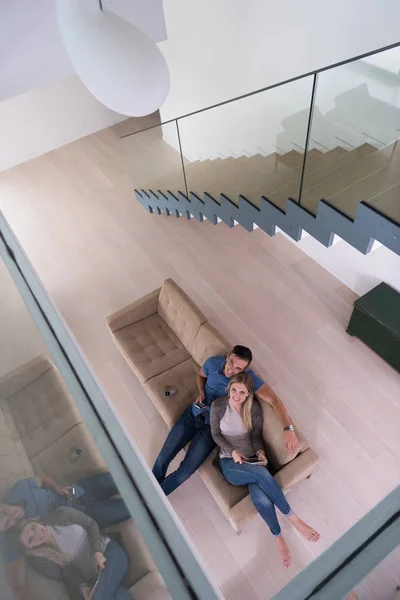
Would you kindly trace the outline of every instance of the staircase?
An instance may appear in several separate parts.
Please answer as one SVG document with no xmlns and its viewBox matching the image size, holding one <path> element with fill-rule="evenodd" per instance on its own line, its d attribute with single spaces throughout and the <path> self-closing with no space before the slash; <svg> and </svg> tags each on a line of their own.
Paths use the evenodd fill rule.
<svg viewBox="0 0 400 600">
<path fill-rule="evenodd" d="M 161 177 L 146 180 L 146 185 L 135 189 L 135 197 L 150 212 L 177 216 L 194 217 L 200 221 L 206 218 L 215 224 L 222 221 L 231 227 L 238 223 L 251 232 L 255 226 L 274 236 L 277 227 L 297 241 L 301 239 L 303 229 L 328 247 L 332 244 L 335 234 L 365 254 L 371 250 L 375 239 L 400 255 L 400 146 L 397 141 L 379 149 L 367 142 L 352 150 L 337 146 L 325 152 L 313 147 L 307 154 L 301 198 L 299 204 L 299 191 L 303 168 L 304 155 L 294 149 L 283 154 L 273 153 L 266 156 L 262 154 L 189 162 L 183 159 L 187 186 L 182 179 L 182 171 L 176 167 Z"/>
</svg>

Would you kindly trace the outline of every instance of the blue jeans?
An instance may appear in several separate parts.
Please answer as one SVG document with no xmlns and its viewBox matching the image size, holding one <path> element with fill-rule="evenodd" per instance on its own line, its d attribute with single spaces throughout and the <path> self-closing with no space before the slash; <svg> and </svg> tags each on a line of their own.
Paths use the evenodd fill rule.
<svg viewBox="0 0 400 600">
<path fill-rule="evenodd" d="M 96 590 L 94 594 L 94 600 L 132 600 L 132 597 L 128 590 L 120 585 L 128 569 L 128 558 L 123 548 L 115 541 L 111 540 L 108 544 L 104 554 L 106 558 L 105 567 L 101 572 Z"/>
<path fill-rule="evenodd" d="M 101 528 L 116 524 L 131 518 L 130 512 L 121 498 L 112 498 L 113 495 L 120 493 L 110 473 L 106 472 L 89 478 L 82 479 L 78 483 L 85 491 L 84 495 L 71 505 L 75 508 L 84 512 L 96 521 Z"/>
<path fill-rule="evenodd" d="M 212 437 L 210 425 L 205 424 L 204 418 L 200 415 L 196 416 L 193 415 L 191 406 L 189 406 L 174 426 L 169 433 L 161 451 L 153 467 L 153 473 L 167 496 L 188 479 L 200 466 L 215 447 L 215 443 Z M 183 460 L 177 470 L 166 477 L 167 470 L 171 462 L 178 453 L 190 441 L 190 445 Z"/>
<path fill-rule="evenodd" d="M 249 492 L 253 502 L 259 513 L 269 527 L 273 536 L 281 536 L 281 530 L 276 513 L 275 506 L 286 516 L 290 516 L 292 511 L 280 487 L 266 467 L 247 463 L 235 463 L 232 458 L 223 458 L 221 461 L 221 469 L 228 482 L 235 486 L 248 485 Z"/>
</svg>

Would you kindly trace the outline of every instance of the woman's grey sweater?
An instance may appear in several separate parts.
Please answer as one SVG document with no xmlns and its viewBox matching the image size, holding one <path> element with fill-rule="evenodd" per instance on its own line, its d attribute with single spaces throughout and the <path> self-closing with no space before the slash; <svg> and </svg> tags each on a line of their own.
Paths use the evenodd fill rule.
<svg viewBox="0 0 400 600">
<path fill-rule="evenodd" d="M 219 398 L 212 403 L 211 408 L 210 421 L 212 436 L 215 442 L 219 447 L 221 451 L 221 457 L 232 456 L 232 451 L 241 449 L 233 447 L 231 441 L 233 440 L 228 441 L 221 431 L 220 426 L 221 420 L 224 416 L 228 406 L 229 398 Z M 264 445 L 262 437 L 263 423 L 263 413 L 258 399 L 254 397 L 252 409 L 252 429 L 249 433 L 250 439 L 255 453 L 264 449 Z"/>
</svg>

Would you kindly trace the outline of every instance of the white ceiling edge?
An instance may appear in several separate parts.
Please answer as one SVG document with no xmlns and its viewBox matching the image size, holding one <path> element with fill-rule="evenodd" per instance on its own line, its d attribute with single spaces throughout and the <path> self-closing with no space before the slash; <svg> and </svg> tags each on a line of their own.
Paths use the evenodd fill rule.
<svg viewBox="0 0 400 600">
<path fill-rule="evenodd" d="M 58 27 L 54 0 L 0 0 L 0 56 L 4 58 L 0 62 L 0 102 L 18 95 L 29 92 L 71 76 L 75 72 L 64 47 Z M 135 25 L 156 42 L 166 39 L 165 21 L 162 0 L 103 0 L 103 6 Z"/>
</svg>

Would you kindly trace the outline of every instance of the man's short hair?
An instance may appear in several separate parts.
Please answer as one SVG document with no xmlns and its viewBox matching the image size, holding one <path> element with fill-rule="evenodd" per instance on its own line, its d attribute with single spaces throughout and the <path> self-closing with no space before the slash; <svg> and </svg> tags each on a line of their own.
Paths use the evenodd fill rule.
<svg viewBox="0 0 400 600">
<path fill-rule="evenodd" d="M 239 358 L 243 360 L 245 360 L 250 364 L 253 358 L 252 353 L 250 349 L 244 346 L 240 345 L 235 345 L 231 352 L 231 353 L 235 355 Z"/>
</svg>

